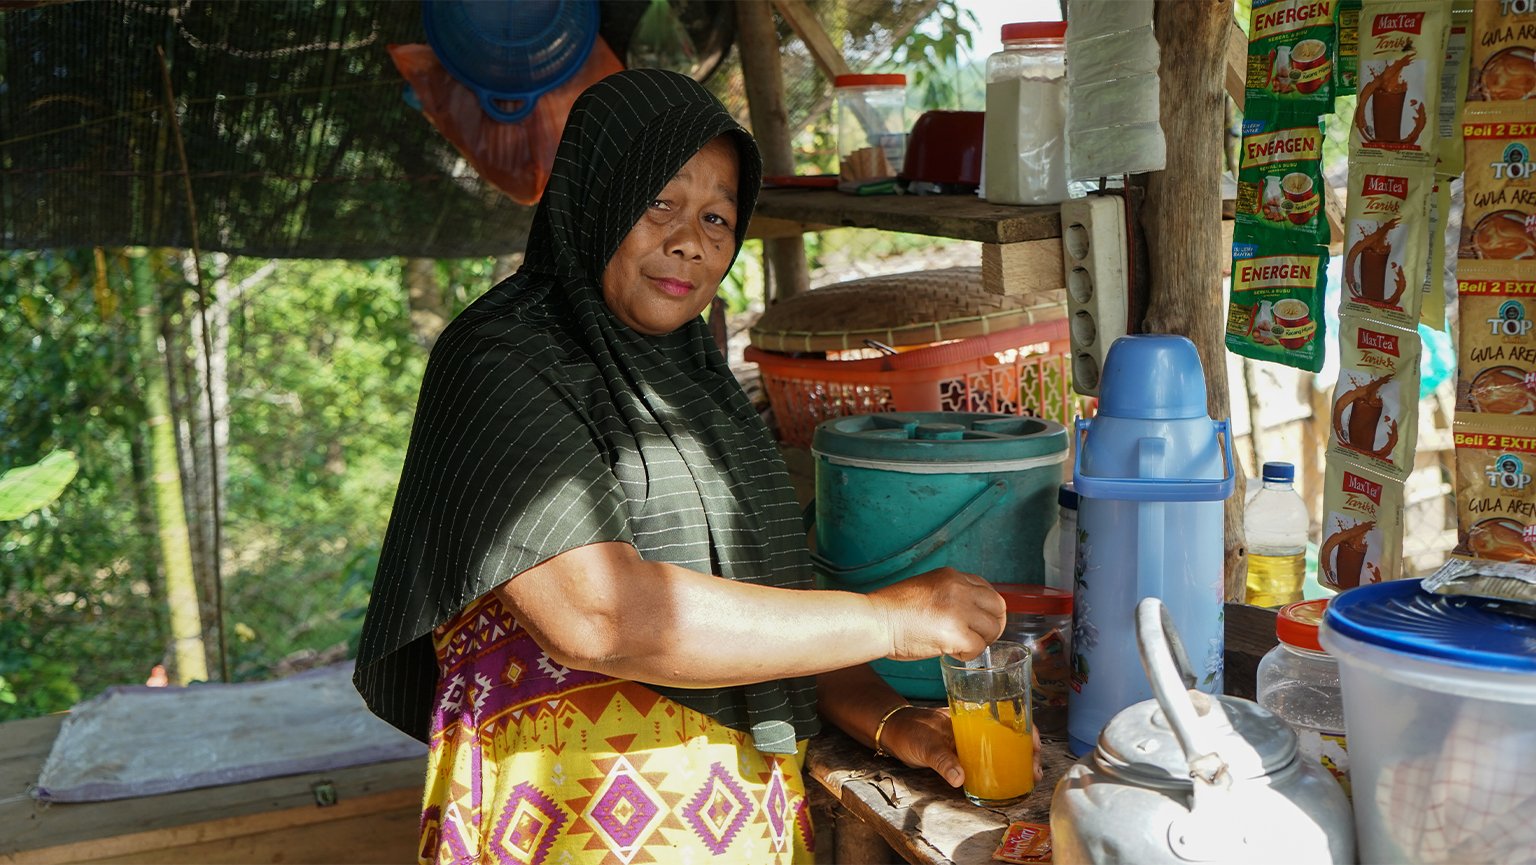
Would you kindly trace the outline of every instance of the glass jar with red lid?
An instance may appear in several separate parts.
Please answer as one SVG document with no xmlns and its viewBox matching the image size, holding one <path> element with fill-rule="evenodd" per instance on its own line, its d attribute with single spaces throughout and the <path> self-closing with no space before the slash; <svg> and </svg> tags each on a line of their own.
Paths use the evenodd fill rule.
<svg viewBox="0 0 1536 865">
<path fill-rule="evenodd" d="M 996 584 L 995 588 L 1004 599 L 1007 607 L 1007 623 L 1000 639 L 1017 642 L 1030 647 L 1032 655 L 1032 700 L 1035 723 L 1043 737 L 1062 737 L 1066 735 L 1068 690 L 1070 675 L 1072 608 L 1073 594 L 1064 590 L 1040 585 Z"/>
<path fill-rule="evenodd" d="M 1349 793 L 1344 712 L 1337 661 L 1322 649 L 1318 635 L 1319 627 L 1330 598 L 1320 598 L 1292 603 L 1279 608 L 1276 619 L 1277 645 L 1262 658 L 1257 669 L 1257 702 L 1284 720 L 1298 733 L 1300 753 L 1320 763 L 1332 773 Z"/>
</svg>

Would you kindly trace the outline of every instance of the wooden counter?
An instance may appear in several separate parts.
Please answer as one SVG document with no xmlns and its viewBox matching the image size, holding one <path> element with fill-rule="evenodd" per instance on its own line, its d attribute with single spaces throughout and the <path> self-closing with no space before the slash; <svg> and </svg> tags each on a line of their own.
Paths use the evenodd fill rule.
<svg viewBox="0 0 1536 865">
<path fill-rule="evenodd" d="M 1033 207 L 990 204 L 971 195 L 881 195 L 859 196 L 826 189 L 764 188 L 758 200 L 749 234 L 764 237 L 760 219 L 783 225 L 798 224 L 805 230 L 848 227 L 912 233 L 997 244 L 1005 244 L 1059 238 L 1062 233 L 1058 207 L 1053 206 Z"/>
<path fill-rule="evenodd" d="M 37 779 L 66 715 L 60 714 L 0 724 L 0 863 L 211 863 L 415 863 L 421 800 L 426 768 L 425 757 L 143 797 L 91 803 L 42 803 L 30 797 L 29 788 Z"/>
<path fill-rule="evenodd" d="M 831 862 L 848 863 L 905 861 L 914 865 L 988 865 L 1006 826 L 1015 821 L 1050 824 L 1049 805 L 1056 783 L 1075 761 L 1063 741 L 1045 741 L 1040 755 L 1044 776 L 1025 800 L 1004 810 L 974 806 L 930 769 L 912 769 L 872 752 L 836 730 L 827 730 L 811 742 L 807 757 L 807 774 L 837 802 L 840 812 L 836 827 L 817 825 L 818 846 L 831 843 L 837 851 Z M 1237 604 L 1226 604 L 1225 684 L 1227 694 L 1252 698 L 1257 661 L 1276 643 L 1274 611 Z"/>
</svg>

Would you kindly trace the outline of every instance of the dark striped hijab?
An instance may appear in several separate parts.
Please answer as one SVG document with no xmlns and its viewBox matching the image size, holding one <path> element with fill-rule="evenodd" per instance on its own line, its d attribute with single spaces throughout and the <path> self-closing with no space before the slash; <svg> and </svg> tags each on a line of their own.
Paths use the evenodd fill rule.
<svg viewBox="0 0 1536 865">
<path fill-rule="evenodd" d="M 429 633 L 492 588 L 563 552 L 599 541 L 631 542 L 642 556 L 739 581 L 808 589 L 811 580 L 801 521 L 776 446 L 698 318 L 659 338 L 632 331 L 611 314 L 602 298 L 600 279 L 608 260 L 660 188 L 707 142 L 724 133 L 736 142 L 740 155 L 738 251 L 758 192 L 762 164 L 754 142 L 713 97 L 689 77 L 648 68 L 615 74 L 586 90 L 573 106 L 530 237 L 524 266 L 455 319 L 439 338 L 431 355 L 361 639 L 354 682 L 375 713 L 416 738 L 426 739 L 437 669 Z M 804 677 L 729 689 L 652 688 L 735 729 L 751 732 L 759 750 L 785 754 L 817 730 L 813 681 Z"/>
</svg>

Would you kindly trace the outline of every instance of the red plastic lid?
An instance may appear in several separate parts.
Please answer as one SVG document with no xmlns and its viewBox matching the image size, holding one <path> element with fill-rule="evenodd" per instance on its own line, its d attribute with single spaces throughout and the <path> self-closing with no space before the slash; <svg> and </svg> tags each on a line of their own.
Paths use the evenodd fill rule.
<svg viewBox="0 0 1536 865">
<path fill-rule="evenodd" d="M 1068 615 L 1072 613 L 1073 595 L 1065 590 L 1038 585 L 1014 584 L 994 584 L 994 587 L 1005 600 L 1006 608 L 1009 613 L 1019 613 L 1037 615 Z"/>
<path fill-rule="evenodd" d="M 1295 602 L 1281 607 L 1277 614 L 1276 623 L 1276 633 L 1279 640 L 1292 646 L 1319 652 L 1323 651 L 1318 638 L 1319 625 L 1329 602 L 1329 597 Z"/>
<path fill-rule="evenodd" d="M 1067 29 L 1067 21 L 1041 21 L 1037 22 L 1011 23 L 1003 25 L 1001 32 L 1001 37 L 1004 42 L 1032 39 L 1064 39 Z"/>
<path fill-rule="evenodd" d="M 846 74 L 834 76 L 834 87 L 869 86 L 885 86 L 894 85 L 905 86 L 907 82 L 905 74 L 894 73 L 890 74 Z"/>
</svg>

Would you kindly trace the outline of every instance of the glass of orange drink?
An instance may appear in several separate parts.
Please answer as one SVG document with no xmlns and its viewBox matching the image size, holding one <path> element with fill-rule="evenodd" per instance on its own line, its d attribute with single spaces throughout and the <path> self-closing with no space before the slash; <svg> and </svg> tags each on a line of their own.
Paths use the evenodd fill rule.
<svg viewBox="0 0 1536 865">
<path fill-rule="evenodd" d="M 958 754 L 965 776 L 963 791 L 972 803 L 984 806 L 1004 806 L 1018 802 L 1033 790 L 1034 749 L 1030 701 L 1031 655 L 1027 647 L 1009 640 L 993 642 L 979 657 L 964 661 L 945 655 L 940 661 Z"/>
</svg>

